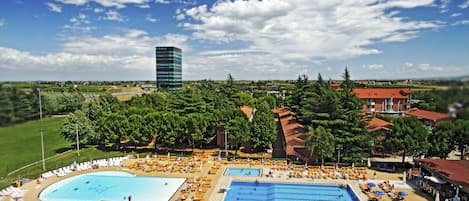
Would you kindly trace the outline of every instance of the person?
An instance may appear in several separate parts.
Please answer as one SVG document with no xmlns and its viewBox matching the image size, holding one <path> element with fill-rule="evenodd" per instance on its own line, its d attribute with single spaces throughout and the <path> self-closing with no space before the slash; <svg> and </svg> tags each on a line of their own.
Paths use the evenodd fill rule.
<svg viewBox="0 0 469 201">
<path fill-rule="evenodd" d="M 374 175 L 374 180 L 376 180 L 377 176 L 377 172 L 375 171 L 374 170 L 373 177 Z"/>
<path fill-rule="evenodd" d="M 128 196 L 128 201 L 131 201 L 131 195 Z"/>
</svg>

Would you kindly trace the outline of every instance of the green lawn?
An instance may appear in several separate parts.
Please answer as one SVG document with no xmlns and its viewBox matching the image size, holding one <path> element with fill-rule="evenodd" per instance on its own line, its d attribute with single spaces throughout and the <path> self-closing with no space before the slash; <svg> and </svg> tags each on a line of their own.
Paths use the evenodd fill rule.
<svg viewBox="0 0 469 201">
<path fill-rule="evenodd" d="M 37 178 L 38 175 L 44 172 L 42 168 L 42 163 L 38 163 L 34 165 L 21 170 L 11 175 L 7 176 L 8 173 L 19 168 L 37 161 L 41 161 L 41 152 L 40 133 L 41 123 L 37 120 L 28 122 L 7 127 L 0 127 L 0 189 L 12 184 L 17 178 Z M 61 167 L 69 165 L 75 161 L 79 162 L 88 161 L 91 159 L 97 159 L 118 156 L 123 156 L 123 152 L 117 151 L 112 151 L 100 150 L 95 147 L 82 147 L 79 158 L 73 143 L 67 141 L 60 135 L 60 131 L 64 118 L 62 117 L 44 118 L 42 125 L 44 132 L 45 158 L 54 156 L 46 161 L 46 170 L 52 170 L 56 167 Z M 72 151 L 65 153 L 62 152 L 72 149 Z"/>
<path fill-rule="evenodd" d="M 125 153 L 118 151 L 106 151 L 100 150 L 95 147 L 88 147 L 80 150 L 80 155 L 78 158 L 76 150 L 71 151 L 52 158 L 46 161 L 46 171 L 55 169 L 57 167 L 61 167 L 66 166 L 71 164 L 75 161 L 79 162 L 88 161 L 91 159 L 99 159 L 119 156 L 123 156 Z M 45 172 L 42 168 L 42 163 L 39 163 L 32 166 L 26 168 L 14 174 L 4 177 L 0 177 L 0 190 L 12 184 L 19 178 L 28 178 L 33 179 L 37 178 L 40 174 Z"/>
<path fill-rule="evenodd" d="M 40 133 L 41 123 L 37 120 L 6 127 L 0 127 L 0 176 L 5 176 L 6 174 L 23 166 L 41 160 L 41 148 Z M 70 148 L 72 144 L 60 136 L 60 131 L 64 118 L 44 118 L 42 126 L 44 130 L 45 157 L 52 156 L 65 151 Z"/>
</svg>

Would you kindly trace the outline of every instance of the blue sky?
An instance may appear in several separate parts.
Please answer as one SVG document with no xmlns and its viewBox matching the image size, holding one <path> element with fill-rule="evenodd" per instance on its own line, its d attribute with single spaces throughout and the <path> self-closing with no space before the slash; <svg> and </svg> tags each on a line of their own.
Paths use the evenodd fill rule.
<svg viewBox="0 0 469 201">
<path fill-rule="evenodd" d="M 154 47 L 160 45 L 178 46 L 183 49 L 183 80 L 211 79 L 222 80 L 229 72 L 238 80 L 294 79 L 300 74 L 306 74 L 315 79 L 319 72 L 326 78 L 339 79 L 345 65 L 349 68 L 354 79 L 395 79 L 440 77 L 469 75 L 469 0 L 262 0 L 234 0 L 228 1 L 188 0 L 1 0 L 0 5 L 0 81 L 29 80 L 153 80 L 155 74 Z"/>
</svg>

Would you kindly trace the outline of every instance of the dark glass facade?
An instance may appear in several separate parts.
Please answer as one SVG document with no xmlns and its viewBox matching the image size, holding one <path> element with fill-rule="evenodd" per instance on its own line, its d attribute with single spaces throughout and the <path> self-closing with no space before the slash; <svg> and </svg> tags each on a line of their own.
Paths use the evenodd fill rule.
<svg viewBox="0 0 469 201">
<path fill-rule="evenodd" d="M 182 54 L 181 49 L 174 47 L 156 47 L 156 82 L 158 89 L 173 91 L 182 89 Z"/>
</svg>

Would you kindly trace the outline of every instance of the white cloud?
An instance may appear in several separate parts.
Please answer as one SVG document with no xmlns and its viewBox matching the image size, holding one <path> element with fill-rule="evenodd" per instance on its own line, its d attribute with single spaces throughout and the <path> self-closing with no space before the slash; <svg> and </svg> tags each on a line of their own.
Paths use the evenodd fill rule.
<svg viewBox="0 0 469 201">
<path fill-rule="evenodd" d="M 79 71 L 103 71 L 117 69 L 134 69 L 138 70 L 147 69 L 151 69 L 154 64 L 154 46 L 159 45 L 171 45 L 186 48 L 187 36 L 175 34 L 169 34 L 159 37 L 153 37 L 148 35 L 145 31 L 139 30 L 128 30 L 121 34 L 117 34 L 107 35 L 100 37 L 83 36 L 79 37 L 71 37 L 67 38 L 60 52 L 41 55 L 35 55 L 29 52 L 5 47 L 0 47 L 0 69 L 36 70 L 53 71 L 66 71 L 70 72 Z"/>
<path fill-rule="evenodd" d="M 95 8 L 94 7 L 93 12 L 98 13 L 100 13 L 104 11 L 104 9 L 100 8 Z"/>
<path fill-rule="evenodd" d="M 452 0 L 441 0 L 441 3 L 439 7 L 441 9 L 440 11 L 441 13 L 445 13 L 449 11 L 449 6 Z"/>
<path fill-rule="evenodd" d="M 382 64 L 371 64 L 369 65 L 364 65 L 363 67 L 367 68 L 371 70 L 382 69 L 384 68 L 384 65 Z"/>
<path fill-rule="evenodd" d="M 185 15 L 181 13 L 179 14 L 177 14 L 176 17 L 177 20 L 181 20 L 185 19 Z"/>
<path fill-rule="evenodd" d="M 119 9 L 124 8 L 125 8 L 127 4 L 135 4 L 137 5 L 146 4 L 151 0 L 56 0 L 58 1 L 65 4 L 79 5 L 83 5 L 88 3 L 90 2 L 94 2 L 101 5 L 101 6 L 108 7 L 114 7 Z"/>
<path fill-rule="evenodd" d="M 194 31 L 193 38 L 220 43 L 238 43 L 247 44 L 246 49 L 255 49 L 270 53 L 274 57 L 280 58 L 284 60 L 302 60 L 306 61 L 346 59 L 362 55 L 377 54 L 382 53 L 379 49 L 371 48 L 370 45 L 387 42 L 403 42 L 416 37 L 422 30 L 440 27 L 440 22 L 428 21 L 419 21 L 400 17 L 395 13 L 385 14 L 391 8 L 412 8 L 432 5 L 433 0 L 395 0 L 385 1 L 365 0 L 361 1 L 351 0 L 319 0 L 313 4 L 308 0 L 293 0 L 289 1 L 277 0 L 258 1 L 254 0 L 237 0 L 233 1 L 219 1 L 212 6 L 202 5 L 185 10 L 186 18 L 192 18 L 192 22 L 183 23 L 184 28 Z"/>
<path fill-rule="evenodd" d="M 0 19 L 0 27 L 4 26 L 6 24 L 6 20 L 1 18 Z"/>
<path fill-rule="evenodd" d="M 45 4 L 48 8 L 51 11 L 55 12 L 60 13 L 62 12 L 62 8 L 61 6 L 50 2 L 46 2 Z"/>
<path fill-rule="evenodd" d="M 172 2 L 168 0 L 167 0 L 155 0 L 155 3 L 166 4 L 168 4 Z"/>
<path fill-rule="evenodd" d="M 451 17 L 457 17 L 462 15 L 462 13 L 455 13 L 451 14 Z"/>
<path fill-rule="evenodd" d="M 106 20 L 113 21 L 123 22 L 124 20 L 123 16 L 118 12 L 113 10 L 110 10 L 105 13 L 106 14 L 104 18 L 102 19 Z"/>
<path fill-rule="evenodd" d="M 469 24 L 469 20 L 462 20 L 458 21 L 452 24 L 454 26 L 461 25 L 465 25 Z"/>
<path fill-rule="evenodd" d="M 410 67 L 414 66 L 414 64 L 409 62 L 405 62 L 404 65 L 406 67 Z"/>
<path fill-rule="evenodd" d="M 96 29 L 97 28 L 93 26 L 89 26 L 89 25 L 91 22 L 88 17 L 88 16 L 82 13 L 77 14 L 79 15 L 70 18 L 69 20 L 70 24 L 67 24 L 62 27 L 66 30 L 75 31 L 81 32 L 88 33 L 92 30 Z"/>
<path fill-rule="evenodd" d="M 150 8 L 150 5 L 148 4 L 141 4 L 143 5 L 139 5 L 136 7 L 147 9 L 145 8 Z"/>
<path fill-rule="evenodd" d="M 147 14 L 145 19 L 148 21 L 153 23 L 159 21 L 159 20 L 153 17 L 152 16 L 151 14 Z"/>
<path fill-rule="evenodd" d="M 461 9 L 465 9 L 465 8 L 469 7 L 469 0 L 466 0 L 466 1 L 459 5 L 459 6 Z"/>
</svg>

